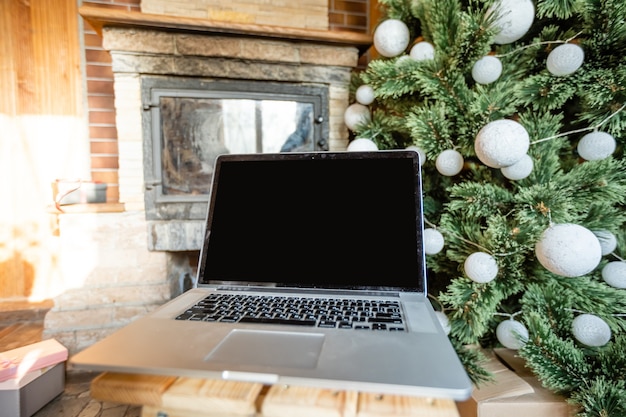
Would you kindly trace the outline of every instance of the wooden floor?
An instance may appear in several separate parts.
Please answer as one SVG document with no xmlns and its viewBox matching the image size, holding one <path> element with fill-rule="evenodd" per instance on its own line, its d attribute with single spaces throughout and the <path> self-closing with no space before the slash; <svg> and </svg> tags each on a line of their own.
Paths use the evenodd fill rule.
<svg viewBox="0 0 626 417">
<path fill-rule="evenodd" d="M 97 373 L 73 372 L 67 372 L 64 392 L 54 399 L 50 403 L 33 415 L 33 417 L 139 417 L 141 413 L 141 408 L 126 405 L 96 401 L 90 397 L 90 383 Z M 46 312 L 54 305 L 50 300 L 37 303 L 19 302 L 0 302 L 0 352 L 2 352 L 41 341 L 43 334 L 43 323 Z"/>
</svg>

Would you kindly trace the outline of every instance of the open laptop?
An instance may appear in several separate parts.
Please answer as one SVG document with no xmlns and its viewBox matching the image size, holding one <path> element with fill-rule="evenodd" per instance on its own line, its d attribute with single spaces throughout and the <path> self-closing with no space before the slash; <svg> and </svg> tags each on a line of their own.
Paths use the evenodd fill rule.
<svg viewBox="0 0 626 417">
<path fill-rule="evenodd" d="M 466 399 L 471 393 L 471 382 L 440 325 L 426 296 L 426 271 L 422 237 L 423 223 L 419 155 L 413 151 L 392 150 L 371 152 L 329 152 L 221 155 L 216 160 L 203 246 L 198 267 L 197 286 L 154 311 L 72 357 L 69 364 L 78 369 L 214 378 L 398 394 Z"/>
</svg>

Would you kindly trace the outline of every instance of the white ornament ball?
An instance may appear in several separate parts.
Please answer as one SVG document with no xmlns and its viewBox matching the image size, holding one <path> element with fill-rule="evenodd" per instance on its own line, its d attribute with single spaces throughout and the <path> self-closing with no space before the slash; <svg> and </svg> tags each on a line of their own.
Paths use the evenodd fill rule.
<svg viewBox="0 0 626 417">
<path fill-rule="evenodd" d="M 534 165 L 532 158 L 527 154 L 526 154 L 517 162 L 510 166 L 501 168 L 502 174 L 507 178 L 511 180 L 520 180 L 525 178 L 529 176 L 533 169 Z"/>
<path fill-rule="evenodd" d="M 500 322 L 496 329 L 496 337 L 501 344 L 507 348 L 517 350 L 523 347 L 527 342 L 530 334 L 524 324 L 515 320 L 511 319 Z"/>
<path fill-rule="evenodd" d="M 394 57 L 404 52 L 408 46 L 410 39 L 410 32 L 408 27 L 403 21 L 396 19 L 388 19 L 379 24 L 375 30 L 373 40 L 375 48 L 383 57 Z"/>
<path fill-rule="evenodd" d="M 622 261 L 614 261 L 608 263 L 603 267 L 602 272 L 602 278 L 609 286 L 620 289 L 626 289 L 626 262 Z"/>
<path fill-rule="evenodd" d="M 599 240 L 589 229 L 579 225 L 568 223 L 552 225 L 543 232 L 535 247 L 535 253 L 541 265 L 554 274 L 566 277 L 576 277 L 584 275 L 594 270 L 598 265 L 602 256 L 602 252 Z"/>
<path fill-rule="evenodd" d="M 444 151 L 440 153 L 436 159 L 435 163 L 437 171 L 441 174 L 445 176 L 452 176 L 456 175 L 461 172 L 464 164 L 464 159 L 462 155 L 458 151 L 451 149 Z"/>
<path fill-rule="evenodd" d="M 424 238 L 424 248 L 426 255 L 434 255 L 438 253 L 443 249 L 445 242 L 443 235 L 437 230 L 432 228 L 425 228 L 423 236 Z"/>
<path fill-rule="evenodd" d="M 434 59 L 435 55 L 435 51 L 434 47 L 430 42 L 422 41 L 415 44 L 411 49 L 409 54 L 411 58 L 417 61 L 430 60 Z"/>
<path fill-rule="evenodd" d="M 615 235 L 609 231 L 605 230 L 594 230 L 593 233 L 598 239 L 601 246 L 602 256 L 610 254 L 616 249 L 617 245 L 617 239 Z"/>
<path fill-rule="evenodd" d="M 605 321 L 599 317 L 592 314 L 581 314 L 574 319 L 572 323 L 572 332 L 575 338 L 581 343 L 587 346 L 594 347 L 598 347 L 606 345 L 611 340 L 611 329 Z"/>
<path fill-rule="evenodd" d="M 495 259 L 491 255 L 484 252 L 474 252 L 464 261 L 464 270 L 467 276 L 473 281 L 477 283 L 486 283 L 492 281 L 498 275 L 498 267 Z"/>
<path fill-rule="evenodd" d="M 530 138 L 528 133 L 524 127 L 519 123 L 515 121 L 507 119 L 503 119 L 490 122 L 479 131 L 476 137 L 474 147 L 477 156 L 482 163 L 492 168 L 501 168 L 513 165 L 518 162 L 526 155 L 530 145 Z"/>
<path fill-rule="evenodd" d="M 358 138 L 353 140 L 349 143 L 347 147 L 347 151 L 353 152 L 364 151 L 377 151 L 378 149 L 376 143 L 369 139 L 365 138 Z"/>
<path fill-rule="evenodd" d="M 368 107 L 362 104 L 358 103 L 354 103 L 348 106 L 344 114 L 344 121 L 347 127 L 352 131 L 356 130 L 359 125 L 369 123 L 371 116 L 370 111 Z"/>
<path fill-rule="evenodd" d="M 596 131 L 584 135 L 578 143 L 577 150 L 580 156 L 586 160 L 590 161 L 595 160 L 602 160 L 612 155 L 616 148 L 616 141 L 613 136 L 605 132 Z"/>
<path fill-rule="evenodd" d="M 501 76 L 503 68 L 502 62 L 496 56 L 487 55 L 479 60 L 473 65 L 472 72 L 472 77 L 478 84 L 489 84 L 496 81 Z"/>
<path fill-rule="evenodd" d="M 412 150 L 418 153 L 420 162 L 420 165 L 423 165 L 426 161 L 426 155 L 425 151 L 417 146 L 413 145 L 411 145 L 406 147 L 407 150 Z"/>
<path fill-rule="evenodd" d="M 490 14 L 494 12 L 498 13 L 498 17 L 495 23 L 496 27 L 501 29 L 494 39 L 495 44 L 509 44 L 514 42 L 523 37 L 528 31 L 532 25 L 535 15 L 534 3 L 530 0 L 499 0 L 486 12 Z"/>
<path fill-rule="evenodd" d="M 446 335 L 449 335 L 451 328 L 450 323 L 448 318 L 444 313 L 440 311 L 436 311 L 435 314 L 444 331 Z"/>
<path fill-rule="evenodd" d="M 373 102 L 375 98 L 375 94 L 374 90 L 371 86 L 367 85 L 362 85 L 357 88 L 355 95 L 357 102 L 363 105 L 368 105 Z"/>
<path fill-rule="evenodd" d="M 575 44 L 567 43 L 569 44 L 564 44 L 557 47 L 549 53 L 546 64 L 549 72 L 557 76 L 563 76 L 572 74 L 582 66 L 584 59 L 584 52 L 582 48 Z"/>
</svg>

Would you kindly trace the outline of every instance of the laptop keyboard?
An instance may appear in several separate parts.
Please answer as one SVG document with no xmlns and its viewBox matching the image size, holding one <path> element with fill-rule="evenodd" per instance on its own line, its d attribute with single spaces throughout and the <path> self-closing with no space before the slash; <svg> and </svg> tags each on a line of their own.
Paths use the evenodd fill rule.
<svg viewBox="0 0 626 417">
<path fill-rule="evenodd" d="M 276 296 L 263 296 L 232 294 L 212 294 L 177 316 L 176 320 L 205 321 L 211 322 L 276 324 L 328 328 L 393 331 L 406 331 L 399 303 L 394 301 L 353 299 L 347 298 L 315 298 Z"/>
</svg>

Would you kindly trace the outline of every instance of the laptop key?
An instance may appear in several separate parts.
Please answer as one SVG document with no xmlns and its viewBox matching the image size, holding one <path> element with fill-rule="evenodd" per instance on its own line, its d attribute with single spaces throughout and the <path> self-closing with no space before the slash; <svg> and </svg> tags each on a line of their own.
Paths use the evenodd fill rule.
<svg viewBox="0 0 626 417">
<path fill-rule="evenodd" d="M 239 323 L 252 323 L 273 324 L 290 325 L 311 326 L 315 326 L 316 322 L 313 320 L 305 320 L 283 319 L 272 318 L 258 317 L 244 317 L 239 320 Z"/>
</svg>

